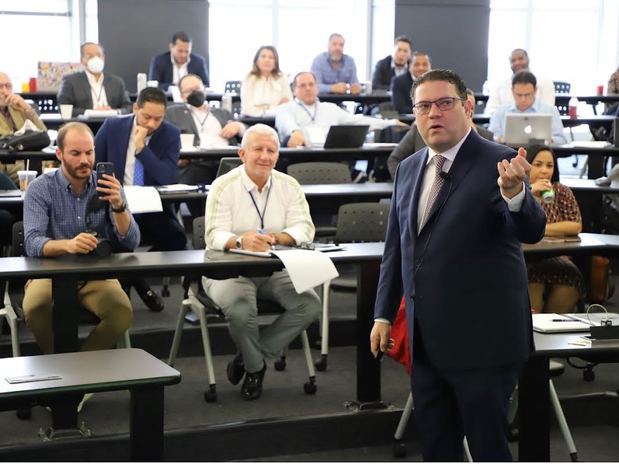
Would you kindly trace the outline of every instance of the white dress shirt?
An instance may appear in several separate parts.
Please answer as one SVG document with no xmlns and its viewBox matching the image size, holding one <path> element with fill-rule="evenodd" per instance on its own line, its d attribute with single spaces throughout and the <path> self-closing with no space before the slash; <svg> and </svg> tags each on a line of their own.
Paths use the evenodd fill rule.
<svg viewBox="0 0 619 464">
<path fill-rule="evenodd" d="M 275 233 L 284 232 L 290 235 L 297 244 L 313 241 L 315 229 L 310 214 L 309 207 L 299 183 L 289 175 L 274 170 L 261 193 L 247 174 L 243 164 L 215 180 L 211 186 L 207 199 L 205 213 L 205 239 L 208 249 L 223 250 L 230 238 L 239 236 L 245 232 L 263 229 L 264 233 Z M 263 214 L 264 224 L 259 216 Z"/>
<path fill-rule="evenodd" d="M 486 114 L 491 114 L 499 108 L 499 107 L 510 104 L 514 104 L 512 89 L 512 76 L 505 80 L 498 86 L 494 88 L 489 97 L 484 112 Z M 555 93 L 553 81 L 536 76 L 537 82 L 536 101 L 544 103 L 555 107 Z"/>
<path fill-rule="evenodd" d="M 130 134 L 127 151 L 125 167 L 123 182 L 124 185 L 134 185 L 133 182 L 135 166 L 135 154 L 136 150 L 135 143 L 135 137 L 136 119 L 134 115 L 132 127 Z M 145 139 L 145 147 L 149 143 L 151 136 L 147 136 Z"/>
<path fill-rule="evenodd" d="M 105 89 L 103 85 L 104 79 L 103 73 L 101 73 L 101 78 L 97 81 L 94 75 L 87 70 L 85 71 L 90 87 L 93 108 L 96 108 L 100 106 L 108 106 L 108 103 Z"/>
<path fill-rule="evenodd" d="M 183 77 L 188 74 L 188 65 L 190 61 L 190 55 L 187 60 L 184 64 L 180 65 L 176 63 L 172 54 L 170 54 L 172 64 L 173 72 L 173 84 L 178 85 L 179 80 Z"/>
<path fill-rule="evenodd" d="M 226 147 L 230 144 L 228 139 L 224 138 L 220 134 L 222 127 L 218 120 L 209 110 L 207 105 L 197 108 L 191 105 L 187 104 L 199 134 L 200 142 L 200 147 L 217 148 Z"/>
</svg>

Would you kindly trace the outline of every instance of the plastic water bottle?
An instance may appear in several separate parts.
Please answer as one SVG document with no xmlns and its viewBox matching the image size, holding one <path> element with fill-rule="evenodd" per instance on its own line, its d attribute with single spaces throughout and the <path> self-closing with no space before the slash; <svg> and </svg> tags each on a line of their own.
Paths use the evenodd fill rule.
<svg viewBox="0 0 619 464">
<path fill-rule="evenodd" d="M 541 196 L 543 202 L 547 204 L 553 203 L 555 198 L 555 194 L 554 189 L 550 189 L 548 190 L 542 191 Z"/>
<path fill-rule="evenodd" d="M 222 95 L 221 104 L 221 108 L 230 112 L 232 112 L 232 96 L 227 91 L 226 93 Z"/>
<path fill-rule="evenodd" d="M 138 73 L 137 76 L 137 93 L 140 93 L 145 87 L 146 89 L 147 79 L 147 75 L 144 73 Z"/>
</svg>

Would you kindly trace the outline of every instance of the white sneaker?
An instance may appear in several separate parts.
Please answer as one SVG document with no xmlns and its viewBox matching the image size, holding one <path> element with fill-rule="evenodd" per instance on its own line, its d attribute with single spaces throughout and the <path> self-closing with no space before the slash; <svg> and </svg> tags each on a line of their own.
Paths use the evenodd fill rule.
<svg viewBox="0 0 619 464">
<path fill-rule="evenodd" d="M 93 396 L 95 394 L 91 393 L 85 393 L 82 399 L 78 405 L 77 408 L 77 412 L 80 413 L 86 401 L 90 400 Z"/>
</svg>

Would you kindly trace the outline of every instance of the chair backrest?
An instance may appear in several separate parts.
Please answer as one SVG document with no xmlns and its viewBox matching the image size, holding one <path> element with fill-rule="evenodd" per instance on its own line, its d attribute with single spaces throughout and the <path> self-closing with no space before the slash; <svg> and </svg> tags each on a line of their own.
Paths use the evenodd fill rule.
<svg viewBox="0 0 619 464">
<path fill-rule="evenodd" d="M 336 230 L 336 242 L 357 242 L 384 241 L 387 228 L 389 205 L 382 203 L 352 203 L 342 205 L 339 209 Z"/>
<path fill-rule="evenodd" d="M 0 172 L 0 190 L 12 190 L 17 189 L 17 187 L 10 177 L 5 174 L 6 173 Z"/>
<path fill-rule="evenodd" d="M 225 174 L 242 164 L 242 160 L 238 157 L 222 157 L 219 162 L 218 171 L 217 169 L 216 177 L 219 177 Z"/>
<path fill-rule="evenodd" d="M 225 83 L 224 92 L 226 92 L 240 94 L 241 87 L 242 83 L 241 81 L 226 81 Z"/>
<path fill-rule="evenodd" d="M 194 249 L 205 249 L 206 245 L 204 233 L 205 233 L 205 217 L 203 216 L 198 217 L 194 218 L 193 223 L 192 241 L 192 245 Z"/>
<path fill-rule="evenodd" d="M 567 94 L 570 93 L 571 85 L 570 83 L 561 81 L 553 81 L 554 87 L 555 89 L 555 93 L 563 94 Z"/>
<path fill-rule="evenodd" d="M 287 171 L 289 175 L 293 177 L 301 184 L 326 184 L 351 183 L 351 174 L 349 168 L 346 164 L 335 162 L 309 162 L 307 163 L 300 163 L 289 165 Z"/>
<path fill-rule="evenodd" d="M 17 257 L 26 255 L 25 251 L 24 240 L 24 234 L 23 221 L 18 221 L 13 224 L 12 229 L 12 235 L 11 256 Z"/>
</svg>

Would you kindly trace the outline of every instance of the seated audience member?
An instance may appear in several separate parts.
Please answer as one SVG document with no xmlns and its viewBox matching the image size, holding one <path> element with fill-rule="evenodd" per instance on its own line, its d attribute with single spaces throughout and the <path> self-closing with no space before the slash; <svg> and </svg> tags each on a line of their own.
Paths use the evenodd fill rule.
<svg viewBox="0 0 619 464">
<path fill-rule="evenodd" d="M 612 73 L 608 81 L 607 88 L 607 94 L 618 94 L 619 92 L 619 68 L 613 73 Z"/>
<path fill-rule="evenodd" d="M 571 190 L 559 182 L 559 172 L 556 156 L 548 146 L 534 146 L 527 149 L 527 159 L 531 165 L 531 170 L 529 175 L 531 190 L 535 199 L 540 203 L 546 215 L 547 221 L 545 236 L 550 237 L 574 236 L 582 231 L 582 222 L 579 207 Z M 584 293 L 584 284 L 582 274 L 569 257 L 560 256 L 527 263 L 531 307 L 540 312 L 561 313 L 572 312 L 579 299 Z"/>
<path fill-rule="evenodd" d="M 359 115 L 354 115 L 332 103 L 319 101 L 317 82 L 312 72 L 299 72 L 293 80 L 293 92 L 296 100 L 279 106 L 276 112 L 276 127 L 284 144 L 289 147 L 294 147 L 312 144 L 312 133 L 319 133 L 319 139 L 324 140 L 331 126 L 345 124 L 370 125 L 370 130 L 381 129 L 395 125 L 407 126 L 396 119 L 388 120 Z"/>
<path fill-rule="evenodd" d="M 261 46 L 255 54 L 251 71 L 246 77 L 241 87 L 241 113 L 250 116 L 256 116 L 273 115 L 277 106 L 292 100 L 292 94 L 288 80 L 285 74 L 280 70 L 278 53 L 274 46 Z"/>
<path fill-rule="evenodd" d="M 37 177 L 28 187 L 24 200 L 24 244 L 27 255 L 33 257 L 53 257 L 71 254 L 87 255 L 97 249 L 98 239 L 109 239 L 113 248 L 135 249 L 139 245 L 140 235 L 138 226 L 127 208 L 119 180 L 115 177 L 106 175 L 100 180 L 93 171 L 95 160 L 94 137 L 88 126 L 82 123 L 73 122 L 65 125 L 58 132 L 56 154 L 61 166 L 57 171 Z M 80 347 L 82 351 L 112 348 L 124 332 L 130 327 L 132 320 L 132 310 L 130 300 L 116 279 L 80 282 L 78 297 L 84 308 L 97 316 L 101 320 Z M 53 353 L 52 308 L 52 279 L 35 279 L 27 281 L 23 302 L 25 319 L 43 353 Z M 101 200 L 97 199 L 98 192 L 101 196 Z"/>
<path fill-rule="evenodd" d="M 412 46 L 411 41 L 405 36 L 398 36 L 395 40 L 392 54 L 387 56 L 376 63 L 372 78 L 372 90 L 390 90 L 392 81 L 396 76 L 404 75 L 407 71 L 410 63 Z"/>
<path fill-rule="evenodd" d="M 133 106 L 134 114 L 106 120 L 96 135 L 95 144 L 97 162 L 113 162 L 115 175 L 123 185 L 152 186 L 171 184 L 175 182 L 178 171 L 177 165 L 180 151 L 180 130 L 164 119 L 167 101 L 164 92 L 157 88 L 145 88 L 139 94 L 136 102 Z M 163 203 L 163 212 L 136 214 L 135 218 L 143 235 L 148 237 L 152 244 L 151 251 L 163 251 L 184 250 L 186 243 L 186 237 L 184 229 L 178 221 L 173 206 L 169 203 Z M 153 311 L 161 311 L 164 307 L 162 301 L 156 293 L 151 290 L 143 277 L 136 277 L 130 281 L 146 305 Z"/>
<path fill-rule="evenodd" d="M 318 89 L 320 93 L 338 93 L 342 94 L 346 93 L 359 94 L 361 90 L 357 75 L 356 66 L 353 58 L 343 53 L 345 41 L 343 35 L 336 33 L 330 35 L 328 42 L 328 51 L 320 54 L 314 58 L 311 66 L 311 70 L 315 77 L 318 85 Z"/>
<path fill-rule="evenodd" d="M 412 112 L 412 107 L 411 90 L 414 81 L 431 69 L 430 57 L 425 53 L 415 51 L 412 56 L 408 71 L 401 75 L 394 78 L 392 82 L 392 102 L 399 114 L 408 114 Z"/>
<path fill-rule="evenodd" d="M 245 130 L 245 125 L 233 119 L 233 115 L 227 110 L 209 107 L 205 99 L 205 91 L 204 86 L 199 76 L 192 74 L 187 74 L 178 82 L 182 100 L 186 103 L 173 105 L 167 108 L 165 119 L 177 127 L 183 133 L 194 134 L 194 145 L 204 147 L 225 147 L 231 144 L 235 145 L 240 142 L 240 138 Z M 215 178 L 219 160 L 199 160 L 179 159 L 178 164 L 180 170 L 178 174 L 178 182 L 192 185 L 203 184 L 210 184 Z M 188 206 L 193 217 L 203 216 L 203 200 L 187 201 Z"/>
<path fill-rule="evenodd" d="M 188 74 L 194 74 L 199 76 L 204 84 L 209 87 L 209 78 L 205 60 L 202 56 L 191 53 L 192 42 L 188 35 L 184 32 L 178 32 L 173 35 L 171 43 L 169 45 L 169 51 L 157 56 L 153 57 L 150 64 L 148 76 L 149 80 L 157 80 L 161 89 L 167 90 L 170 85 L 177 85 L 182 77 Z"/>
<path fill-rule="evenodd" d="M 11 135 L 22 128 L 27 121 L 31 121 L 37 128 L 44 131 L 47 130 L 34 108 L 29 104 L 19 95 L 13 92 L 13 84 L 8 74 L 0 71 L 0 137 Z M 6 173 L 14 183 L 18 183 L 17 171 L 25 169 L 25 164 L 23 160 L 19 160 L 11 163 L 0 163 L 0 172 Z"/>
<path fill-rule="evenodd" d="M 410 129 L 391 153 L 387 160 L 387 166 L 392 178 L 395 178 L 395 174 L 397 167 L 402 160 L 415 153 L 426 146 L 426 144 L 418 130 L 417 126 L 414 122 Z M 470 127 L 487 140 L 493 140 L 493 133 L 482 126 L 474 124 L 472 117 L 473 113 L 468 115 Z M 467 98 L 471 103 L 473 108 L 475 108 L 475 97 L 472 89 L 467 89 Z"/>
<path fill-rule="evenodd" d="M 219 250 L 240 249 L 256 251 L 267 251 L 275 244 L 295 245 L 312 241 L 315 231 L 307 202 L 299 184 L 295 179 L 274 169 L 279 155 L 279 142 L 277 133 L 269 126 L 258 124 L 251 127 L 245 132 L 239 154 L 244 164 L 215 180 L 207 198 L 205 220 L 205 236 L 208 249 Z M 238 353 L 228 365 L 227 372 L 229 381 L 235 386 L 244 378 L 241 390 L 242 398 L 248 400 L 260 398 L 266 366 L 265 359 L 278 357 L 283 349 L 311 323 L 318 318 L 321 308 L 320 301 L 313 289 L 297 295 L 286 270 L 275 272 L 267 277 L 242 277 L 220 280 L 203 278 L 204 289 L 209 296 L 223 311 L 229 323 L 230 333 L 236 345 Z M 274 301 L 286 309 L 270 326 L 259 331 L 257 319 L 257 298 Z"/>
<path fill-rule="evenodd" d="M 120 114 L 126 114 L 131 112 L 131 103 L 128 97 L 123 80 L 118 76 L 103 72 L 105 63 L 104 48 L 98 43 L 86 42 L 80 46 L 81 62 L 86 70 L 64 76 L 57 95 L 58 105 L 69 104 L 73 105 L 73 117 L 83 114 L 87 109 L 102 110 L 116 110 Z"/>
<path fill-rule="evenodd" d="M 512 81 L 512 91 L 514 103 L 509 103 L 497 109 L 491 116 L 488 128 L 494 135 L 495 140 L 500 143 L 504 143 L 505 126 L 505 115 L 508 113 L 527 113 L 548 114 L 552 114 L 552 142 L 556 144 L 567 143 L 567 140 L 563 132 L 563 125 L 557 108 L 553 105 L 549 105 L 540 101 L 536 97 L 537 81 L 535 76 L 528 71 L 520 71 L 513 76 Z"/>
<path fill-rule="evenodd" d="M 515 74 L 524 70 L 529 71 L 529 58 L 525 49 L 516 49 L 511 52 L 509 59 L 512 72 L 512 76 L 504 80 L 500 85 L 493 89 L 490 95 L 485 108 L 485 113 L 489 114 L 493 114 L 498 108 L 514 102 L 512 90 L 512 79 Z M 555 93 L 553 81 L 547 79 L 539 78 L 535 98 L 540 102 L 551 106 L 555 106 Z"/>
</svg>

